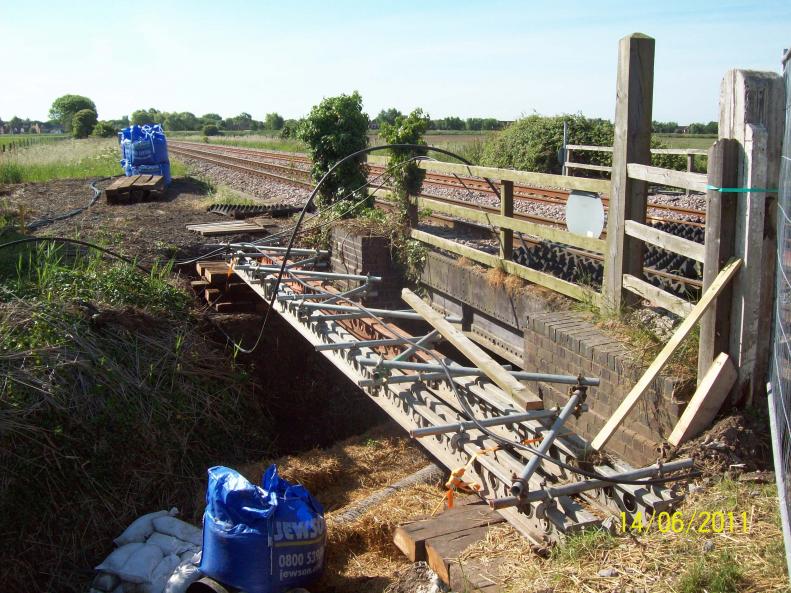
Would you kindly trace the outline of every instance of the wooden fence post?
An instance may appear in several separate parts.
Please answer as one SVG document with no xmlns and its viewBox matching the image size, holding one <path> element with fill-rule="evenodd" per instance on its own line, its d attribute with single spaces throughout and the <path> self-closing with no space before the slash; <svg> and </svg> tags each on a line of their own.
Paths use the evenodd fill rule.
<svg viewBox="0 0 791 593">
<path fill-rule="evenodd" d="M 734 253 L 734 240 L 738 194 L 708 190 L 707 195 L 705 239 L 705 258 L 703 272 L 703 292 L 707 290 L 721 269 Z M 718 298 L 714 306 L 705 313 L 701 319 L 698 361 L 698 385 L 702 381 L 717 355 L 722 352 L 729 353 L 730 326 L 732 298 L 732 287 L 728 286 Z M 710 149 L 708 155 L 708 184 L 715 187 L 734 187 L 738 181 L 738 167 L 740 148 L 738 141 L 731 139 L 720 139 Z"/>
<path fill-rule="evenodd" d="M 502 179 L 500 187 L 500 214 L 505 217 L 512 218 L 514 211 L 514 182 Z M 500 255 L 501 259 L 511 260 L 513 253 L 513 230 L 500 227 Z"/>
<path fill-rule="evenodd" d="M 747 402 L 765 390 L 770 348 L 770 328 L 774 294 L 773 283 L 776 264 L 776 240 L 773 233 L 765 233 L 767 205 L 772 203 L 766 192 L 752 191 L 736 194 L 737 215 L 735 238 L 735 256 L 744 260 L 744 268 L 734 283 L 730 339 L 730 352 L 738 370 L 738 378 L 733 393 L 737 398 L 745 397 Z M 741 143 L 741 151 L 737 186 L 747 188 L 777 188 L 785 114 L 784 109 L 785 91 L 782 78 L 777 73 L 742 70 L 730 70 L 725 75 L 721 88 L 719 134 L 721 138 L 734 138 Z"/>
<path fill-rule="evenodd" d="M 626 272 L 638 278 L 643 278 L 643 242 L 624 235 L 624 220 L 633 220 L 645 224 L 647 182 L 630 179 L 627 172 L 627 163 L 651 164 L 650 152 L 654 67 L 655 40 L 643 34 L 635 33 L 620 40 L 618 65 L 615 128 L 611 182 L 608 212 L 606 262 L 603 289 L 603 306 L 618 312 L 624 299 L 635 300 L 636 296 L 624 292 L 622 278 Z"/>
</svg>

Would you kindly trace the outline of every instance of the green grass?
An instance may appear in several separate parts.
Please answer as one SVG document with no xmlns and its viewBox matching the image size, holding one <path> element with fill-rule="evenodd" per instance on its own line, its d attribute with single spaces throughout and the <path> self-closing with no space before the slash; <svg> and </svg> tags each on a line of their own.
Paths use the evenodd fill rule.
<svg viewBox="0 0 791 593">
<path fill-rule="evenodd" d="M 58 179 L 81 179 L 93 177 L 113 176 L 121 173 L 119 152 L 116 139 L 90 139 L 78 140 L 70 139 L 59 142 L 35 145 L 24 150 L 10 153 L 0 154 L 0 183 L 40 182 Z"/>
<path fill-rule="evenodd" d="M 679 148 L 708 149 L 718 138 L 714 135 L 688 135 L 666 134 L 653 134 L 653 136 L 669 146 L 669 148 Z"/>
<path fill-rule="evenodd" d="M 599 553 L 613 548 L 617 543 L 615 539 L 609 532 L 599 529 L 583 530 L 567 537 L 565 542 L 552 549 L 552 559 L 562 562 L 576 562 L 595 557 Z"/>
<path fill-rule="evenodd" d="M 709 593 L 738 593 L 743 579 L 743 570 L 733 557 L 726 551 L 716 555 L 707 555 L 696 560 L 682 575 L 679 580 L 678 587 L 679 593 L 699 593 L 705 591 Z"/>
<path fill-rule="evenodd" d="M 263 134 L 252 134 L 248 135 L 240 134 L 224 134 L 220 136 L 206 137 L 209 144 L 218 145 L 235 146 L 249 148 L 255 148 L 288 152 L 293 152 L 304 153 L 307 149 L 303 143 L 297 140 L 286 139 L 282 139 L 277 136 L 271 136 Z M 179 136 L 178 140 L 197 142 L 204 142 L 204 136 L 197 134 L 193 135 Z"/>
<path fill-rule="evenodd" d="M 48 143 L 60 140 L 69 139 L 70 136 L 63 134 L 13 134 L 15 135 L 5 134 L 0 135 L 0 147 L 4 146 L 8 146 L 12 144 L 21 145 Z"/>
</svg>

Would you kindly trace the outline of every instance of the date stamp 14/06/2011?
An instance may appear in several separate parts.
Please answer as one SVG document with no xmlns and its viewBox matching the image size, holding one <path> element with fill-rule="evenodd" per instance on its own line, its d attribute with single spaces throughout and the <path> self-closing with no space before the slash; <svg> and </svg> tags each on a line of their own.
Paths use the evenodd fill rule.
<svg viewBox="0 0 791 593">
<path fill-rule="evenodd" d="M 750 533 L 750 520 L 747 511 L 740 512 L 724 511 L 695 511 L 686 515 L 680 511 L 670 513 L 666 511 L 644 515 L 639 511 L 630 515 L 622 511 L 620 528 L 622 533 L 648 533 L 655 529 L 664 534 L 677 534 L 693 532 L 702 533 Z"/>
</svg>

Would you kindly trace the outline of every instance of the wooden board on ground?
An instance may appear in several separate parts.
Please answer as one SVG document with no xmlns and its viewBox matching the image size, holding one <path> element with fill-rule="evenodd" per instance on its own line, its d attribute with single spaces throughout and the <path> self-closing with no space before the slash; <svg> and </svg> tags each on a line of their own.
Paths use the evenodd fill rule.
<svg viewBox="0 0 791 593">
<path fill-rule="evenodd" d="M 456 506 L 435 517 L 403 524 L 396 528 L 393 540 L 396 546 L 412 561 L 427 560 L 426 542 L 431 539 L 474 528 L 489 526 L 504 521 L 503 517 L 483 503 Z"/>
<path fill-rule="evenodd" d="M 187 230 L 193 231 L 205 236 L 211 236 L 227 234 L 252 233 L 269 233 L 268 228 L 258 223 L 244 220 L 233 220 L 235 221 L 192 224 L 186 225 Z"/>
<path fill-rule="evenodd" d="M 135 175 L 137 176 L 122 177 L 117 179 L 108 186 L 105 190 L 106 199 L 108 204 L 126 204 L 157 199 L 164 195 L 166 190 L 164 177 L 153 175 Z"/>
<path fill-rule="evenodd" d="M 486 535 L 488 527 L 475 527 L 429 539 L 426 543 L 427 562 L 433 571 L 454 591 L 474 591 L 483 590 L 489 593 L 493 593 L 499 589 L 495 581 L 479 574 L 475 574 L 472 566 L 466 566 L 461 558 L 463 554 L 469 547 L 483 539 Z"/>
<path fill-rule="evenodd" d="M 722 353 L 717 356 L 704 376 L 668 439 L 671 445 L 676 446 L 692 438 L 704 430 L 711 424 L 736 380 L 737 376 L 736 368 L 727 353 Z"/>
</svg>

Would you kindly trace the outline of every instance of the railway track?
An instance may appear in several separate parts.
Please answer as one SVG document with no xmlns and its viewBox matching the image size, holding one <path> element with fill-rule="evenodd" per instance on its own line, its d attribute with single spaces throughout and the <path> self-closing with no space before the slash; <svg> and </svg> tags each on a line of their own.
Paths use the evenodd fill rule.
<svg viewBox="0 0 791 593">
<path fill-rule="evenodd" d="M 295 167 L 293 163 L 310 164 L 310 159 L 304 155 L 213 145 L 183 142 L 169 142 L 170 149 L 174 154 L 201 160 L 210 163 L 308 190 L 314 189 L 310 172 L 307 168 Z M 603 255 L 570 247 L 552 245 L 545 271 L 574 282 L 576 272 L 567 270 L 567 262 L 579 262 L 580 269 L 585 269 L 586 280 L 592 275 L 595 284 L 603 266 Z M 651 263 L 657 259 L 650 253 L 646 268 L 647 279 L 654 284 L 677 295 L 685 297 L 698 294 L 703 284 L 695 272 L 684 275 L 653 267 Z M 433 183 L 458 189 L 494 193 L 485 181 L 472 178 L 458 178 L 447 175 L 427 174 L 426 183 Z M 564 206 L 569 192 L 523 186 L 519 186 L 519 199 Z M 524 264 L 536 262 L 528 251 L 537 249 L 543 242 L 515 233 L 513 246 L 516 260 Z M 476 208 L 485 212 L 499 214 L 499 208 L 485 203 L 477 203 L 452 197 L 423 193 L 422 196 L 454 205 Z M 491 232 L 491 228 L 475 223 L 435 214 L 429 217 L 434 223 L 444 226 L 456 226 L 460 224 L 476 229 L 481 233 Z M 520 220 L 561 228 L 566 228 L 563 221 L 515 210 L 513 217 Z M 655 224 L 679 224 L 678 222 L 659 217 L 647 216 L 647 222 Z M 376 198 L 377 206 L 387 209 L 393 207 L 386 199 Z M 384 172 L 384 167 L 370 165 L 371 173 L 379 175 Z M 683 224 L 700 229 L 704 224 L 684 222 Z M 257 159 L 284 161 L 289 165 L 278 164 Z M 688 262 L 680 261 L 676 267 L 687 266 Z M 672 208 L 676 212 L 686 209 Z"/>
</svg>

